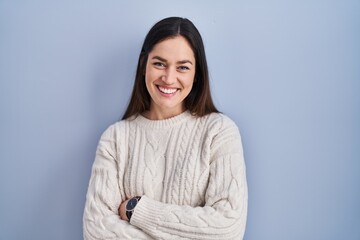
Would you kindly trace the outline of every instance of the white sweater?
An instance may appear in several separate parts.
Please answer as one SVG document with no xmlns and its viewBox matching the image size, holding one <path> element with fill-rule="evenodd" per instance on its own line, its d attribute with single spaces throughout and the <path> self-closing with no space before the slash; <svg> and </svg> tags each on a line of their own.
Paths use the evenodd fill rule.
<svg viewBox="0 0 360 240">
<path fill-rule="evenodd" d="M 238 129 L 234 122 L 222 114 L 214 113 L 201 117 L 196 117 L 186 111 L 180 115 L 164 120 L 150 120 L 140 115 L 127 120 L 120 121 L 109 127 L 103 134 L 99 142 L 89 184 L 83 220 L 83 228 L 84 239 L 199 239 L 242 239 L 244 234 L 247 215 L 247 203 L 248 199 L 245 169 L 241 139 Z M 134 211 L 130 223 L 121 220 L 118 214 L 118 208 L 121 202 L 135 196 L 142 196 Z"/>
</svg>

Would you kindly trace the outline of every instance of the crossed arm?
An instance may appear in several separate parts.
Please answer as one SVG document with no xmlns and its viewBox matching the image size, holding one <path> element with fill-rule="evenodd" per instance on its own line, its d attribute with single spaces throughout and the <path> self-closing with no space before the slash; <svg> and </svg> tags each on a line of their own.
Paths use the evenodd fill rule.
<svg viewBox="0 0 360 240">
<path fill-rule="evenodd" d="M 126 217 L 124 208 L 127 200 L 134 196 L 126 196 L 120 189 L 117 167 L 118 163 L 109 141 L 114 141 L 105 133 L 100 141 L 90 180 L 84 215 L 84 239 L 92 240 L 99 239 L 242 239 L 245 230 L 247 210 L 247 189 L 244 163 L 242 149 L 224 153 L 219 145 L 219 151 L 215 152 L 209 168 L 209 178 L 208 187 L 205 195 L 206 205 L 196 207 L 175 205 L 156 201 L 144 195 L 137 205 L 130 221 Z M 223 142 L 218 144 L 233 144 L 235 148 L 241 146 L 241 142 Z"/>
</svg>

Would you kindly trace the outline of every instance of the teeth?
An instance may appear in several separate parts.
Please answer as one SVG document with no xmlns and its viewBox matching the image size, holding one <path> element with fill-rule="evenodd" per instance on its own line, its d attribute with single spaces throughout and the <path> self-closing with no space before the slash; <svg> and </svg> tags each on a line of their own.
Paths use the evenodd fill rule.
<svg viewBox="0 0 360 240">
<path fill-rule="evenodd" d="M 159 90 L 164 93 L 169 94 L 175 93 L 177 90 L 176 88 L 170 88 L 172 89 L 164 88 L 159 86 Z"/>
</svg>

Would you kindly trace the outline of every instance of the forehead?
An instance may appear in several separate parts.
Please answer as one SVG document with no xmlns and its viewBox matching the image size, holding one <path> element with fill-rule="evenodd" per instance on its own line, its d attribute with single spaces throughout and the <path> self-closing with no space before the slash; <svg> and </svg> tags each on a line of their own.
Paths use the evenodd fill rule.
<svg viewBox="0 0 360 240">
<path fill-rule="evenodd" d="M 178 36 L 176 37 L 167 39 L 160 42 L 155 45 L 152 50 L 149 54 L 150 57 L 155 56 L 159 56 L 166 59 L 167 60 L 195 60 L 194 53 L 190 45 L 187 40 L 183 37 L 182 36 Z"/>
</svg>

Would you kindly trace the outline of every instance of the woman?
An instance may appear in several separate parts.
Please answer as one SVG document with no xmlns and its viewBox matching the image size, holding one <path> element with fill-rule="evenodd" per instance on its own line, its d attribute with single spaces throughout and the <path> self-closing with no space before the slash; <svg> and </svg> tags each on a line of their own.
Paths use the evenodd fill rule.
<svg viewBox="0 0 360 240">
<path fill-rule="evenodd" d="M 211 99 L 207 64 L 202 40 L 198 31 L 191 21 L 183 18 L 171 17 L 162 20 L 154 25 L 146 36 L 139 58 L 133 91 L 129 104 L 122 120 L 112 125 L 105 131 L 100 139 L 89 185 L 84 213 L 84 239 L 242 239 L 245 230 L 247 211 L 247 187 L 241 139 L 237 126 L 227 117 L 217 111 Z"/>
</svg>

